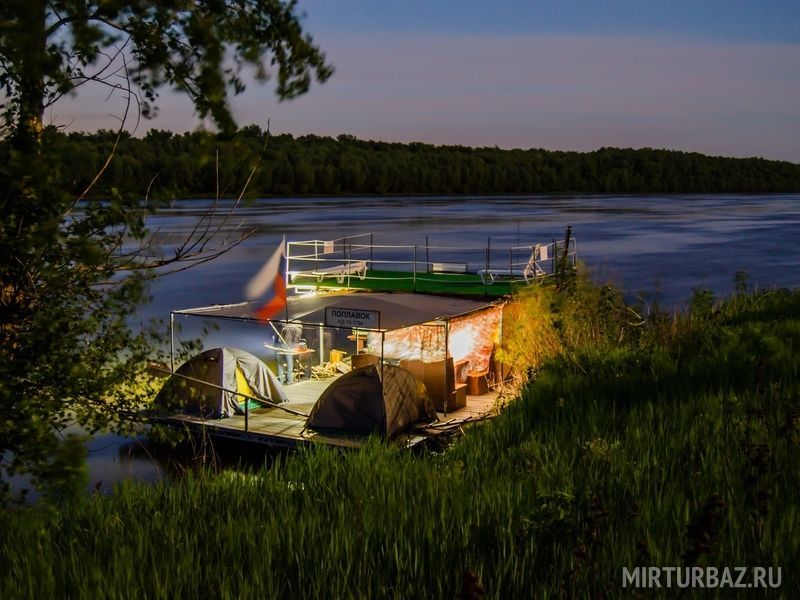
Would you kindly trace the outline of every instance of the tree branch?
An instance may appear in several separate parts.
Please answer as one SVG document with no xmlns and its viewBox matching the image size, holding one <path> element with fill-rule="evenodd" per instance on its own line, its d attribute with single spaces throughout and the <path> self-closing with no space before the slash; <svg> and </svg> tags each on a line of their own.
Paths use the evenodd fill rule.
<svg viewBox="0 0 800 600">
<path fill-rule="evenodd" d="M 79 202 L 83 200 L 94 187 L 110 165 L 120 141 L 131 106 L 131 99 L 134 95 L 131 90 L 130 81 L 129 77 L 126 77 L 127 89 L 126 104 L 112 149 L 103 165 L 89 184 L 79 196 L 74 201 L 70 207 L 63 216 L 66 217 L 72 212 Z M 125 64 L 125 71 L 127 76 L 127 63 L 123 57 Z"/>
</svg>

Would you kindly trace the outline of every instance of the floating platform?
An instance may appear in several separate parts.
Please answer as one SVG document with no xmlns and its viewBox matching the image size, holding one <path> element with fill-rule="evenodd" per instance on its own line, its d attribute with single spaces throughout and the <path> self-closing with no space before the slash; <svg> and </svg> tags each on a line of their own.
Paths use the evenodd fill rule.
<svg viewBox="0 0 800 600">
<path fill-rule="evenodd" d="M 489 390 L 489 381 L 504 381 L 507 374 L 494 352 L 502 346 L 503 307 L 519 287 L 556 280 L 576 265 L 576 244 L 568 226 L 564 241 L 497 248 L 488 238 L 484 247 L 451 247 L 430 245 L 427 238 L 424 246 L 373 244 L 372 233 L 337 239 L 288 242 L 285 246 L 285 285 L 295 293 L 288 296 L 280 313 L 263 319 L 261 302 L 214 305 L 171 312 L 171 375 L 191 380 L 198 388 L 179 393 L 180 387 L 166 393 L 184 401 L 181 410 L 153 419 L 198 434 L 287 448 L 316 443 L 342 447 L 360 447 L 374 430 L 402 446 L 411 446 L 461 430 L 462 425 L 496 414 L 500 395 Z M 249 323 L 260 329 L 261 345 L 267 352 L 259 357 L 241 348 L 210 349 L 175 371 L 176 319 L 184 326 L 193 322 L 204 333 L 224 323 L 237 326 Z M 212 419 L 198 415 L 224 415 Z M 434 409 L 444 412 L 436 419 Z"/>
<path fill-rule="evenodd" d="M 306 418 L 280 409 L 271 407 L 249 410 L 247 415 L 235 415 L 220 419 L 211 419 L 189 414 L 175 414 L 151 418 L 152 422 L 183 429 L 193 434 L 252 443 L 275 448 L 295 448 L 316 443 L 345 448 L 358 448 L 366 444 L 366 436 L 348 434 L 341 432 L 322 433 L 305 428 Z M 416 446 L 430 439 L 451 433 L 466 424 L 491 417 L 497 414 L 501 405 L 498 392 L 491 391 L 479 396 L 467 396 L 466 406 L 446 414 L 438 413 L 439 421 L 420 425 L 396 440 L 401 446 L 408 447 Z M 307 414 L 322 393 L 336 378 L 302 381 L 284 387 L 290 401 L 281 405 Z"/>
</svg>

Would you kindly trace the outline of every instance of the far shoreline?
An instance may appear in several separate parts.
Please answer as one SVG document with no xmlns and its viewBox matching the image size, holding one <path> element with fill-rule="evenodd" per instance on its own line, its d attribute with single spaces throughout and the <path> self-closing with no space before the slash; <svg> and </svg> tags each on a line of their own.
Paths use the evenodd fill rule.
<svg viewBox="0 0 800 600">
<path fill-rule="evenodd" d="M 750 191 L 738 192 L 583 192 L 482 193 L 433 193 L 419 192 L 397 193 L 329 194 L 262 194 L 255 196 L 246 196 L 241 198 L 242 203 L 265 199 L 285 199 L 289 200 L 304 199 L 355 199 L 440 198 L 526 198 L 539 197 L 543 198 L 590 197 L 616 197 L 620 198 L 709 196 L 722 197 L 728 196 L 747 197 L 769 196 L 771 197 L 800 195 L 800 190 L 793 192 L 754 192 Z M 226 195 L 215 198 L 215 194 L 199 193 L 151 200 L 157 203 L 180 201 L 204 200 L 237 201 L 239 197 Z M 103 201 L 109 198 L 104 195 L 90 195 L 83 201 Z M 139 197 L 139 201 L 144 201 L 145 197 Z"/>
</svg>

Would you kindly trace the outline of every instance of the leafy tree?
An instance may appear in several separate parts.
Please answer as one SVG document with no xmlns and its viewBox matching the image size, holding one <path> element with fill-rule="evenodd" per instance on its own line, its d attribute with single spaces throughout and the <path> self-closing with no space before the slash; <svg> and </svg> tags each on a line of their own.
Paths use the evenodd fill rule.
<svg viewBox="0 0 800 600">
<path fill-rule="evenodd" d="M 142 138 L 124 137 L 115 149 L 116 157 L 125 157 L 124 163 L 115 161 L 92 190 L 95 195 L 108 196 L 113 189 L 149 190 L 151 196 L 194 195 L 214 195 L 218 190 L 231 196 L 246 182 L 253 164 L 260 161 L 261 167 L 247 189 L 250 196 L 357 193 L 380 194 L 469 193 L 492 194 L 514 193 L 605 192 L 609 193 L 790 192 L 800 191 L 800 165 L 786 162 L 717 157 L 675 151 L 644 149 L 604 149 L 586 153 L 389 143 L 358 140 L 352 136 L 331 137 L 278 135 L 270 137 L 268 149 L 261 151 L 265 134 L 257 125 L 250 125 L 233 135 L 216 135 L 205 131 L 182 134 L 153 130 Z M 89 134 L 48 134 L 50 145 L 57 145 L 58 168 L 64 172 L 75 187 L 85 188 L 114 146 L 116 133 L 105 131 Z"/>
<path fill-rule="evenodd" d="M 75 443 L 60 443 L 59 434 L 72 422 L 90 430 L 124 423 L 125 410 L 136 407 L 136 379 L 154 340 L 149 330 L 131 330 L 128 325 L 137 305 L 146 298 L 146 282 L 155 269 L 180 269 L 215 256 L 238 241 L 223 240 L 210 249 L 204 225 L 167 254 L 149 242 L 144 218 L 155 206 L 139 200 L 146 190 L 142 187 L 132 197 L 111 186 L 102 201 L 87 198 L 101 177 L 74 176 L 69 162 L 61 160 L 62 134 L 41 125 L 45 108 L 89 82 L 125 93 L 130 109 L 153 115 L 158 91 L 167 86 L 190 96 L 200 117 L 210 117 L 224 133 L 235 129 L 229 106 L 229 94 L 244 90 L 243 69 L 249 66 L 262 81 L 275 72 L 277 97 L 288 100 L 307 91 L 313 78 L 323 82 L 333 73 L 321 51 L 303 31 L 293 1 L 263 0 L 4 0 L 0 5 L 0 127 L 5 140 L 0 146 L 0 450 L 0 477 L 23 471 L 65 497 L 59 475 L 76 472 Z M 127 159 L 119 161 L 118 176 L 135 180 L 153 176 L 133 152 L 123 152 Z M 122 132 L 100 132 L 92 137 L 97 150 L 122 151 L 132 140 Z M 168 143 L 168 136 L 153 136 L 151 142 Z M 113 172 L 100 164 L 100 174 Z"/>
</svg>

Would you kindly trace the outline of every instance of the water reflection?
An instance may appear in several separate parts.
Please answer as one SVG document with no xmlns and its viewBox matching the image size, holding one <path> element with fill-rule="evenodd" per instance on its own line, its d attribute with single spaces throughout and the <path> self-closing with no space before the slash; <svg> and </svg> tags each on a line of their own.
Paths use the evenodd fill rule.
<svg viewBox="0 0 800 600">
<path fill-rule="evenodd" d="M 265 467 L 270 467 L 287 451 L 267 448 L 257 444 L 219 440 L 188 438 L 175 444 L 154 441 L 145 435 L 132 439 L 113 434 L 100 434 L 88 438 L 86 443 L 89 478 L 86 493 L 108 495 L 112 494 L 116 485 L 123 481 L 155 482 L 177 480 L 192 472 L 197 473 L 205 469 L 219 470 L 234 469 L 240 471 L 255 472 Z M 12 495 L 28 502 L 36 502 L 41 496 L 34 488 L 29 477 L 17 475 L 9 479 Z"/>
</svg>

